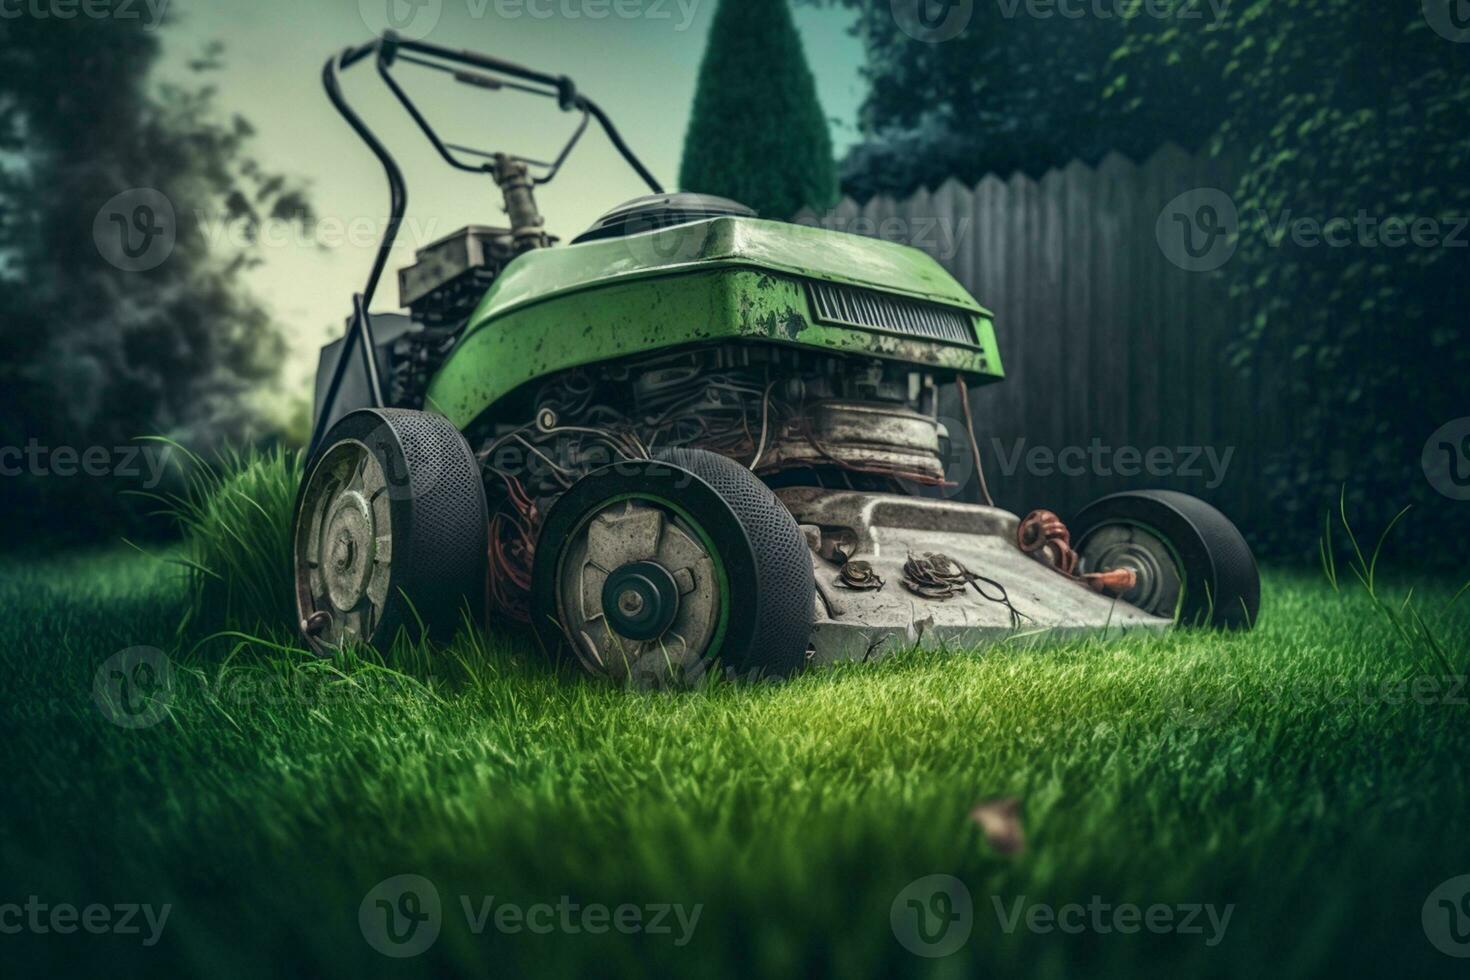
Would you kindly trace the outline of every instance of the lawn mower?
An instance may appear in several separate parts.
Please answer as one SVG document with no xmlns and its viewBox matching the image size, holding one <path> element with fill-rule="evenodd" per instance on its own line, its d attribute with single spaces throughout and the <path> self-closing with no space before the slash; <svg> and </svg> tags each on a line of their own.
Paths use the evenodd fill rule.
<svg viewBox="0 0 1470 980">
<path fill-rule="evenodd" d="M 304 639 L 322 654 L 350 642 L 386 648 L 400 631 L 440 636 L 464 624 L 529 624 L 543 652 L 619 682 L 686 684 L 714 670 L 745 676 L 788 676 L 811 663 L 876 658 L 912 646 L 982 647 L 1005 637 L 1191 624 L 1248 629 L 1256 620 L 1260 583 L 1251 553 L 1235 527 L 1208 503 L 1171 491 L 1123 492 L 1090 505 L 1067 525 L 1047 510 L 1021 517 L 991 505 L 983 475 L 964 501 L 947 478 L 942 447 L 953 441 L 980 463 L 968 391 L 1004 378 L 992 315 L 929 255 L 889 242 L 761 217 L 733 200 L 664 190 L 626 144 L 604 112 L 569 80 L 490 57 L 389 34 L 330 59 L 322 76 L 329 98 L 382 164 L 391 190 L 391 221 L 343 337 L 321 353 L 312 441 L 293 526 L 295 587 Z M 400 167 L 344 97 L 339 74 L 367 61 L 449 167 L 490 177 L 498 187 L 509 227 L 469 226 L 420 249 L 397 277 L 402 315 L 369 313 L 407 207 Z M 443 141 L 394 73 L 408 64 L 493 94 L 545 97 L 575 120 L 561 154 L 545 161 Z M 565 245 L 546 231 L 535 194 L 556 175 L 593 120 L 651 193 L 614 208 Z M 940 424 L 940 394 L 952 385 L 964 411 L 964 432 Z"/>
</svg>

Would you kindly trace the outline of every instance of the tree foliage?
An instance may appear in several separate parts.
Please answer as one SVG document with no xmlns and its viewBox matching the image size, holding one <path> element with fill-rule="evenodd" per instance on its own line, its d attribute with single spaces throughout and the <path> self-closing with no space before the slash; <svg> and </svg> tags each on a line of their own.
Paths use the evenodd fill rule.
<svg viewBox="0 0 1470 980">
<path fill-rule="evenodd" d="M 691 121 L 685 139 L 680 184 L 686 190 L 728 197 L 750 206 L 766 217 L 787 219 L 805 207 L 824 208 L 836 201 L 836 178 L 830 134 L 787 0 L 721 0 L 712 23 L 708 45 L 701 65 Z"/>
<path fill-rule="evenodd" d="M 160 37 L 136 18 L 69 18 L 9 18 L 0 39 L 0 216 L 0 386 L 7 392 L 0 414 L 0 447 L 119 447 L 140 436 L 168 435 L 200 447 L 247 432 L 253 423 L 245 395 L 275 377 L 285 348 L 280 334 L 260 304 L 244 289 L 240 274 L 252 261 L 246 253 L 209 241 L 202 218 L 310 217 L 302 194 L 247 154 L 253 130 L 245 119 L 221 117 L 208 84 L 187 86 L 154 80 Z M 33 528 L 82 533 L 90 529 L 116 530 L 123 478 L 56 478 L 26 463 L 24 474 L 2 480 L 8 510 Z M 102 210 L 120 194 L 135 195 L 148 188 L 168 200 L 174 215 L 144 213 L 173 247 L 156 267 L 131 272 L 108 260 L 105 236 L 114 230 Z M 221 50 L 216 44 L 190 65 L 201 76 L 218 67 Z"/>
<path fill-rule="evenodd" d="M 922 186 L 934 189 L 950 176 L 972 184 L 988 173 L 1023 172 L 1035 176 L 1077 158 L 1093 164 L 1111 150 L 1141 160 L 1167 139 L 1191 150 L 1202 145 L 1222 118 L 1209 101 L 1200 102 L 1190 90 L 1147 84 L 1148 98 L 1108 99 L 1107 88 L 1116 76 L 1110 60 L 1132 30 L 1156 30 L 1169 22 L 1185 30 L 1205 30 L 1213 19 L 1210 0 L 1188 0 L 1168 18 L 1151 18 L 1138 3 L 1050 4 L 1011 0 L 951 6 L 967 18 L 965 29 L 950 39 L 927 41 L 906 31 L 901 10 L 927 0 L 804 0 L 809 3 L 844 6 L 856 12 L 855 32 L 867 52 L 864 74 L 870 86 L 858 123 L 865 139 L 850 151 L 841 167 L 841 189 L 861 201 L 881 193 L 902 196 Z"/>
<path fill-rule="evenodd" d="M 1464 178 L 1470 158 L 1470 46 L 1436 34 L 1419 4 L 1371 5 L 1348 0 L 1256 0 L 1232 5 L 1229 16 L 1207 33 L 1162 26 L 1132 34 L 1113 59 L 1112 100 L 1148 101 L 1144 78 L 1222 105 L 1224 118 L 1211 138 L 1212 150 L 1243 156 L 1247 164 L 1232 196 L 1240 218 L 1238 250 L 1223 272 L 1246 315 L 1233 355 L 1239 367 L 1281 379 L 1293 425 L 1292 438 L 1264 465 L 1260 490 L 1279 505 L 1281 519 L 1266 533 L 1277 548 L 1296 552 L 1308 547 L 1344 484 L 1350 508 L 1366 526 L 1383 526 L 1402 505 L 1415 502 L 1442 541 L 1453 528 L 1470 532 L 1469 504 L 1449 502 L 1426 480 L 1420 464 L 1426 441 L 1439 426 L 1470 413 L 1470 328 L 1465 315 L 1470 299 L 1470 182 Z M 1425 541 L 1405 538 L 1422 560 Z M 1316 226 L 1331 232 L 1331 240 L 1309 233 Z"/>
</svg>

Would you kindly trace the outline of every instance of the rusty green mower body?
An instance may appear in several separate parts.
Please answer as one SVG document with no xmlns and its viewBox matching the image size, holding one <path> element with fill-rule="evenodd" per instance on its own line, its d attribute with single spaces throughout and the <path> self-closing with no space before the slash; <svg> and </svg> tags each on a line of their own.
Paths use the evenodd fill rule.
<svg viewBox="0 0 1470 980">
<path fill-rule="evenodd" d="M 295 525 L 297 601 L 306 640 L 321 651 L 352 641 L 387 646 L 399 631 L 444 633 L 464 623 L 530 624 L 547 655 L 570 657 L 601 677 L 684 684 L 713 669 L 785 676 L 813 661 L 873 657 L 916 644 L 979 647 L 1017 633 L 1165 627 L 1175 622 L 1251 626 L 1260 598 L 1254 561 L 1235 527 L 1204 502 L 1159 490 L 1104 498 L 1066 526 L 1049 513 L 1018 516 L 961 495 L 944 463 L 949 442 L 977 455 L 972 422 L 957 433 L 940 424 L 940 392 L 969 390 L 1004 378 L 992 316 L 932 258 L 906 246 L 760 217 L 732 200 L 662 191 L 599 109 L 568 80 L 489 58 L 389 36 L 334 57 L 324 72 L 329 97 L 383 162 L 393 192 L 394 218 L 344 338 L 322 352 L 312 449 Z M 404 315 L 368 314 L 407 199 L 396 163 L 343 99 L 337 73 L 368 59 L 450 166 L 493 177 L 502 192 L 510 228 L 471 226 L 423 248 L 397 278 Z M 581 119 L 565 151 L 547 164 L 445 143 L 392 75 L 402 63 L 444 71 L 467 85 L 546 96 Z M 534 200 L 594 119 L 653 193 L 614 209 L 565 245 L 546 233 Z"/>
</svg>

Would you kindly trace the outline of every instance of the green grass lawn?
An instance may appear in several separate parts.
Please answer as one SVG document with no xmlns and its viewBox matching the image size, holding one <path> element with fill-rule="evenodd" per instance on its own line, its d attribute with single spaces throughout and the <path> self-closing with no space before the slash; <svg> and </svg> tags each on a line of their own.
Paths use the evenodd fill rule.
<svg viewBox="0 0 1470 980">
<path fill-rule="evenodd" d="M 188 594 L 169 566 L 132 553 L 0 565 L 6 750 L 0 902 L 171 906 L 156 944 L 141 913 L 139 934 L 0 934 L 0 957 L 42 975 L 61 972 L 260 975 L 296 964 L 298 975 L 620 975 L 653 969 L 705 976 L 780 974 L 988 976 L 1464 975 L 1466 964 L 1435 949 L 1421 916 L 1432 890 L 1470 868 L 1470 693 L 1444 675 L 1465 672 L 1470 596 L 1451 605 L 1458 583 L 1416 581 L 1412 602 L 1453 662 L 1448 672 L 1411 626 L 1402 634 L 1356 583 L 1336 594 L 1320 573 L 1268 573 L 1260 629 L 1244 636 L 1184 633 L 923 654 L 809 673 L 790 682 L 665 693 L 623 691 L 543 668 L 513 639 L 463 638 L 449 650 L 404 650 L 388 664 L 310 662 L 300 652 L 220 639 L 192 652 L 175 639 Z M 441 903 L 438 939 L 417 958 L 387 959 L 367 941 L 358 913 L 379 881 L 410 873 L 432 881 Z M 94 699 L 94 680 L 118 651 L 140 645 L 166 650 L 173 679 L 151 727 L 123 728 Z M 915 956 L 894 930 L 913 942 L 910 882 L 938 873 L 959 879 L 974 914 L 931 933 L 960 947 L 943 959 Z M 968 814 L 978 800 L 1019 797 L 1027 848 L 1000 854 Z M 1188 931 L 1138 928 L 1118 907 L 1157 905 Z M 551 934 L 495 927 L 495 913 L 509 902 Z M 1380 571 L 1379 594 L 1397 616 L 1411 583 Z M 1048 928 L 1042 906 L 1052 906 L 1074 931 Z"/>
</svg>

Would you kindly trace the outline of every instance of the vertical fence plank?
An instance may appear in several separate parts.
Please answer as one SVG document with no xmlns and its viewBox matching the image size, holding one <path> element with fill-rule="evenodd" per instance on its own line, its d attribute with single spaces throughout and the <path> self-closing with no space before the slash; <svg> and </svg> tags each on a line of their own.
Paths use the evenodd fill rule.
<svg viewBox="0 0 1470 980">
<path fill-rule="evenodd" d="M 1062 275 L 1061 304 L 1056 354 L 1066 367 L 1063 388 L 1056 393 L 1067 423 L 1057 450 L 1070 446 L 1086 453 L 1093 438 L 1101 436 L 1098 417 L 1092 412 L 1091 393 L 1105 381 L 1098 376 L 1097 333 L 1099 326 L 1093 307 L 1093 212 L 1095 204 L 1094 171 L 1077 160 L 1061 171 L 1062 215 L 1060 269 Z M 1082 498 L 1090 492 L 1095 475 L 1060 475 L 1068 491 L 1059 505 L 1065 508 L 1086 506 Z M 1067 464 L 1072 467 L 1081 458 L 1090 474 L 1091 456 L 1078 457 L 1074 454 Z"/>
<path fill-rule="evenodd" d="M 1130 161 L 1118 154 L 1108 154 L 1098 167 L 1093 208 L 1093 259 L 1091 270 L 1093 293 L 1093 365 L 1090 407 L 1095 432 L 1105 445 L 1114 446 L 1127 436 L 1134 394 L 1128 382 L 1129 360 L 1135 317 L 1134 300 L 1135 268 L 1131 246 L 1134 234 L 1133 208 L 1138 192 L 1138 170 Z M 1094 497 L 1122 488 L 1118 476 L 1099 476 L 1089 489 Z"/>
</svg>

